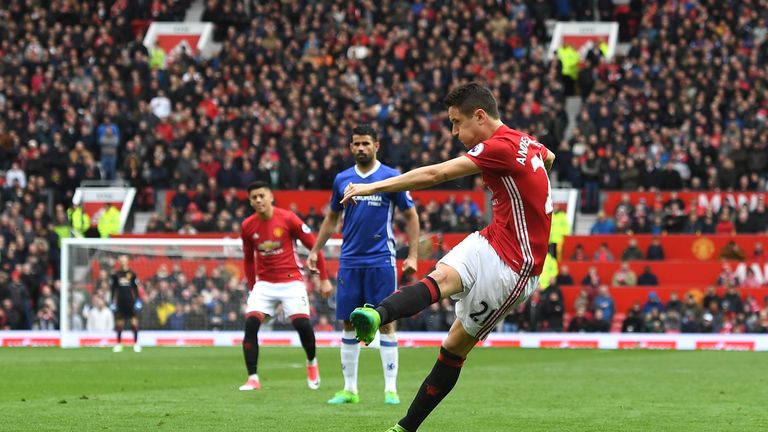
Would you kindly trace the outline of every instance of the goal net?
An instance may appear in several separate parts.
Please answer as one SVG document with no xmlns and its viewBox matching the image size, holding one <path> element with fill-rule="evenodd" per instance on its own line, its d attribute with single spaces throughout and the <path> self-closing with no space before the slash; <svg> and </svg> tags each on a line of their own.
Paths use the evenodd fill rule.
<svg viewBox="0 0 768 432">
<path fill-rule="evenodd" d="M 116 343 L 113 328 L 114 316 L 109 307 L 112 302 L 110 277 L 117 270 L 119 256 L 128 256 L 128 268 L 138 277 L 141 302 L 135 308 L 142 331 L 203 332 L 220 331 L 225 334 L 229 331 L 241 333 L 244 321 L 245 302 L 248 291 L 242 265 L 242 245 L 239 238 L 204 239 L 152 238 L 127 238 L 107 239 L 73 238 L 63 240 L 61 258 L 60 325 L 62 346 L 110 345 Z M 333 302 L 315 295 L 316 277 L 305 275 L 313 311 L 319 316 L 330 314 Z M 339 255 L 341 239 L 330 239 L 323 252 L 332 264 Z M 291 329 L 289 319 L 276 312 L 274 319 L 269 321 L 266 330 Z M 308 252 L 303 246 L 297 245 L 297 253 L 302 264 Z M 126 331 L 123 336 L 127 343 L 132 343 L 131 331 Z"/>
</svg>

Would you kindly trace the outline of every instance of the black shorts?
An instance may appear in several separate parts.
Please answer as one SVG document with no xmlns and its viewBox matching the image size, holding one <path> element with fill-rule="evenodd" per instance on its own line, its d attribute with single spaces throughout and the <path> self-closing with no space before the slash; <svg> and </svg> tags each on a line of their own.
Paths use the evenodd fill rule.
<svg viewBox="0 0 768 432">
<path fill-rule="evenodd" d="M 129 304 L 118 304 L 115 315 L 115 319 L 129 319 L 135 317 L 134 305 L 133 303 Z"/>
</svg>

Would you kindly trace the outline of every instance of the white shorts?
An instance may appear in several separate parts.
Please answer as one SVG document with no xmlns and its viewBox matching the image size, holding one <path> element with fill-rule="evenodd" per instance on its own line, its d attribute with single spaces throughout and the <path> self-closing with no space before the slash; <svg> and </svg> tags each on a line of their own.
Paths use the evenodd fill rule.
<svg viewBox="0 0 768 432">
<path fill-rule="evenodd" d="M 287 316 L 298 315 L 296 314 L 309 315 L 310 310 L 307 292 L 305 283 L 301 281 L 295 281 L 278 283 L 274 283 L 263 281 L 257 281 L 254 286 L 247 299 L 246 314 L 253 312 L 259 312 L 270 316 L 274 316 L 276 306 L 280 302 L 282 302 L 284 310 Z"/>
<path fill-rule="evenodd" d="M 455 306 L 455 314 L 469 334 L 483 340 L 492 331 L 496 324 L 533 293 L 538 285 L 539 276 L 531 276 L 525 281 L 503 261 L 487 240 L 476 231 L 467 237 L 442 258 L 439 262 L 449 266 L 457 271 L 463 284 L 463 291 L 451 297 L 458 301 Z"/>
</svg>

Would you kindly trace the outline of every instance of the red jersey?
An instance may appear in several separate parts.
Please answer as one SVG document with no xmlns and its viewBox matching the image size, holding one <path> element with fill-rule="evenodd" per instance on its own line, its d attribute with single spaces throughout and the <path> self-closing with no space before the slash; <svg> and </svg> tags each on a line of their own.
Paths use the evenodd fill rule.
<svg viewBox="0 0 768 432">
<path fill-rule="evenodd" d="M 301 265 L 294 249 L 295 240 L 299 239 L 306 248 L 311 249 L 315 243 L 315 237 L 308 226 L 302 222 L 300 218 L 290 211 L 275 207 L 271 218 L 265 221 L 257 214 L 250 216 L 242 223 L 241 232 L 244 256 L 244 270 L 251 290 L 256 279 L 274 283 L 294 281 L 303 281 L 303 275 L 300 269 Z M 324 256 L 318 253 L 318 268 L 321 280 L 327 279 Z"/>
<path fill-rule="evenodd" d="M 489 139 L 476 145 L 466 155 L 480 168 L 485 187 L 492 192 L 493 217 L 490 224 L 480 232 L 504 261 L 515 271 L 524 277 L 539 275 L 542 271 L 547 253 L 553 208 L 550 185 L 547 171 L 544 164 L 547 154 L 546 148 L 530 136 L 502 125 L 496 131 Z"/>
</svg>

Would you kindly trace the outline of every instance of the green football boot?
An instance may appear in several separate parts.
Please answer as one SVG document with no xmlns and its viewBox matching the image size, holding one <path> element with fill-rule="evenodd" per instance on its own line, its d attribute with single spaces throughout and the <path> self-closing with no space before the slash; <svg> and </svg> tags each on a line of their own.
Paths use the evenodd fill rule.
<svg viewBox="0 0 768 432">
<path fill-rule="evenodd" d="M 355 329 L 356 339 L 365 343 L 366 347 L 373 341 L 380 326 L 381 319 L 379 313 L 375 310 L 371 304 L 366 304 L 362 307 L 356 308 L 351 314 L 349 319 Z"/>
<path fill-rule="evenodd" d="M 328 400 L 327 403 L 333 405 L 354 404 L 359 403 L 359 396 L 356 394 L 346 390 L 342 390 L 335 393 L 334 397 Z"/>
<path fill-rule="evenodd" d="M 398 394 L 395 392 L 387 391 L 389 392 L 385 392 L 385 404 L 392 405 L 396 405 L 400 404 L 400 400 Z"/>
<path fill-rule="evenodd" d="M 407 430 L 402 427 L 398 424 L 396 424 L 396 425 L 386 430 L 385 432 L 408 432 Z"/>
</svg>

